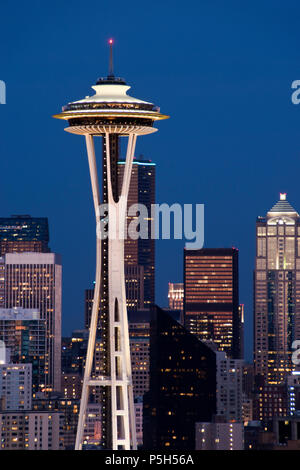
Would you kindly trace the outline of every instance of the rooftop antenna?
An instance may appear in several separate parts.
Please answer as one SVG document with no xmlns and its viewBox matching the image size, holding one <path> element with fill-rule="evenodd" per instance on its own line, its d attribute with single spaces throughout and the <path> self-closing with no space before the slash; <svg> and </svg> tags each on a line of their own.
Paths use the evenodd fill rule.
<svg viewBox="0 0 300 470">
<path fill-rule="evenodd" d="M 108 40 L 109 44 L 110 50 L 109 65 L 109 78 L 114 78 L 113 67 L 113 40 L 112 38 Z"/>
</svg>

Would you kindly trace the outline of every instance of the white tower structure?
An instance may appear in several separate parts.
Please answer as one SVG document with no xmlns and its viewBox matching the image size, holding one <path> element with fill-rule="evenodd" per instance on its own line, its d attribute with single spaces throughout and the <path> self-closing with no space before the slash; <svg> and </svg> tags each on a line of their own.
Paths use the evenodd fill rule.
<svg viewBox="0 0 300 470">
<path fill-rule="evenodd" d="M 121 449 L 125 450 L 136 449 L 136 435 L 128 327 L 124 272 L 124 236 L 128 194 L 133 160 L 137 136 L 153 133 L 157 130 L 153 126 L 154 121 L 169 117 L 160 113 L 160 109 L 152 104 L 129 96 L 127 92 L 130 88 L 123 79 L 114 76 L 112 62 L 112 40 L 109 40 L 110 48 L 110 70 L 107 78 L 100 78 L 94 87 L 95 94 L 82 100 L 70 103 L 64 107 L 61 113 L 53 117 L 69 121 L 69 126 L 65 131 L 85 136 L 96 220 L 96 279 L 88 345 L 78 425 L 75 449 L 81 451 L 83 438 L 85 419 L 90 387 L 102 387 L 102 435 L 106 448 L 116 450 Z M 102 368 L 104 374 L 97 377 L 91 377 L 99 310 L 100 306 L 100 328 L 104 347 Z M 125 168 L 122 187 L 118 188 L 117 164 L 119 155 L 119 136 L 128 137 Z M 95 135 L 103 138 L 102 178 L 103 186 L 102 190 L 103 198 L 101 202 L 94 142 Z M 116 236 L 110 236 L 110 231 L 113 227 Z M 104 213 L 102 204 L 106 204 Z"/>
</svg>

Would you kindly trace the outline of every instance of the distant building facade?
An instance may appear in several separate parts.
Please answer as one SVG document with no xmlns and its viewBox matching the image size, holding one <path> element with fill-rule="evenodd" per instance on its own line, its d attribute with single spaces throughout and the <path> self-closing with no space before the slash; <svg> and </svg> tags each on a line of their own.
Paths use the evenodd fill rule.
<svg viewBox="0 0 300 470">
<path fill-rule="evenodd" d="M 243 385 L 243 360 L 228 358 L 224 352 L 216 351 L 217 377 L 217 415 L 222 417 L 225 421 L 236 422 L 242 422 Z"/>
<path fill-rule="evenodd" d="M 198 250 L 184 250 L 184 319 L 187 330 L 196 335 L 199 339 L 212 341 L 217 345 L 218 349 L 235 358 L 241 358 L 239 314 L 238 267 L 238 250 L 234 248 L 207 248 Z"/>
<path fill-rule="evenodd" d="M 258 217 L 256 224 L 256 254 L 254 280 L 255 293 L 254 306 L 254 318 L 255 322 L 254 335 L 254 353 L 255 373 L 263 378 L 270 385 L 277 385 L 284 382 L 285 378 L 294 368 L 291 358 L 293 350 L 292 345 L 294 340 L 300 339 L 300 217 L 296 210 L 290 205 L 286 198 L 286 194 L 281 194 L 280 199 L 264 217 Z"/>
<path fill-rule="evenodd" d="M 4 268 L 4 277 L 0 283 L 0 289 L 4 289 L 4 307 L 10 309 L 16 308 L 35 309 L 39 311 L 40 319 L 45 322 L 46 349 L 45 358 L 45 382 L 40 384 L 42 389 L 48 393 L 54 390 L 59 391 L 61 386 L 61 311 L 62 289 L 62 268 L 60 256 L 53 253 L 25 253 L 8 253 L 1 258 L 1 263 Z"/>
<path fill-rule="evenodd" d="M 146 310 L 140 310 L 136 312 L 130 312 L 129 317 L 129 333 L 131 357 L 132 374 L 134 398 L 142 397 L 149 390 L 150 370 L 150 310 L 144 309 Z"/>
<path fill-rule="evenodd" d="M 0 412 L 0 424 L 1 450 L 64 450 L 63 423 L 63 414 L 54 412 L 17 411 L 4 412 Z"/>
<path fill-rule="evenodd" d="M 173 310 L 183 310 L 184 306 L 184 284 L 182 283 L 173 283 L 169 282 L 168 291 L 169 308 Z"/>
<path fill-rule="evenodd" d="M 42 394 L 40 398 L 39 397 L 34 399 L 32 405 L 33 411 L 37 413 L 42 412 L 46 412 L 51 415 L 54 412 L 62 415 L 62 428 L 64 447 L 67 450 L 74 450 L 77 428 L 79 410 L 80 400 L 69 398 L 67 399 L 58 394 L 53 393 L 46 397 Z"/>
<path fill-rule="evenodd" d="M 16 307 L 12 308 L 4 308 L 0 309 L 0 340 L 4 341 L 6 347 L 10 353 L 10 362 L 15 364 L 20 363 L 30 363 L 32 367 L 32 392 L 34 394 L 43 389 L 46 382 L 46 320 L 40 318 L 40 314 L 38 309 L 25 309 L 21 307 Z"/>
<path fill-rule="evenodd" d="M 36 252 L 42 252 L 46 253 L 50 251 L 48 244 L 49 242 L 49 236 L 48 219 L 44 217 L 39 218 L 28 215 L 14 215 L 10 217 L 0 217 L 0 257 L 7 253 Z"/>
<path fill-rule="evenodd" d="M 196 450 L 244 450 L 244 432 L 243 423 L 215 422 L 202 422 L 196 423 Z"/>
<path fill-rule="evenodd" d="M 32 405 L 32 364 L 0 364 L 0 410 L 4 411 L 17 410 L 30 410 Z"/>
</svg>

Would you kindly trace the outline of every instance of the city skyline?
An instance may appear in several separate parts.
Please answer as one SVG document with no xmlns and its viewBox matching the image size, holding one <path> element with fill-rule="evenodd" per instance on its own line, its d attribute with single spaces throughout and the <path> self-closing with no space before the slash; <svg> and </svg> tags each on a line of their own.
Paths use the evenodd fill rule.
<svg viewBox="0 0 300 470">
<path fill-rule="evenodd" d="M 169 2 L 105 2 L 42 2 L 35 0 L 2 6 L 3 25 L 0 31 L 0 152 L 1 158 L 0 267 L 0 450 L 100 450 L 100 462 L 141 465 L 148 460 L 131 457 L 131 451 L 151 450 L 149 463 L 171 463 L 186 456 L 200 464 L 202 450 L 300 450 L 300 193 L 299 189 L 300 57 L 298 52 L 300 7 L 298 0 L 259 2 Z"/>
<path fill-rule="evenodd" d="M 6 177 L 2 189 L 2 198 L 5 202 L 5 216 L 15 213 L 49 216 L 52 250 L 64 256 L 64 332 L 71 332 L 74 323 L 81 325 L 84 306 L 84 290 L 93 282 L 93 231 L 91 198 L 82 191 L 79 173 L 88 178 L 83 151 L 68 145 L 67 136 L 59 136 L 56 123 L 51 123 L 51 114 L 56 111 L 55 103 L 75 98 L 89 81 L 106 69 L 107 55 L 102 45 L 111 34 L 116 40 L 116 70 L 130 80 L 137 95 L 151 89 L 154 100 L 163 103 L 172 116 L 163 134 L 144 142 L 137 150 L 157 163 L 157 201 L 204 202 L 206 209 L 205 247 L 238 247 L 240 251 L 240 301 L 245 304 L 247 358 L 251 356 L 252 306 L 251 291 L 255 252 L 254 235 L 256 217 L 271 207 L 279 192 L 287 192 L 293 206 L 300 207 L 296 175 L 299 168 L 298 146 L 299 108 L 291 103 L 291 82 L 299 77 L 297 14 L 299 7 L 295 1 L 284 7 L 277 2 L 271 10 L 261 4 L 259 11 L 261 22 L 257 20 L 257 5 L 248 5 L 245 11 L 236 6 L 194 6 L 196 15 L 186 17 L 178 6 L 170 12 L 166 5 L 160 5 L 160 15 L 150 11 L 146 25 L 157 25 L 158 35 L 150 41 L 140 24 L 135 32 L 128 32 L 120 18 L 115 20 L 111 7 L 106 6 L 102 13 L 107 20 L 100 32 L 97 24 L 89 32 L 94 39 L 87 54 L 83 40 L 75 52 L 68 47 L 70 40 L 76 41 L 75 30 L 70 26 L 78 17 L 88 19 L 89 12 L 75 1 L 71 13 L 64 4 L 59 6 L 58 34 L 53 37 L 51 15 L 47 19 L 47 7 L 21 6 L 14 14 L 10 5 L 3 6 L 3 17 L 14 17 L 17 25 L 12 28 L 8 19 L 1 32 L 2 79 L 6 81 L 7 101 L 0 108 L 2 131 L 0 148 L 3 155 L 3 173 L 14 175 L 14 186 Z M 166 306 L 168 282 L 182 281 L 181 241 L 157 241 L 157 304 Z M 20 139 L 11 148 L 12 130 L 6 127 L 6 121 L 15 119 L 15 109 L 21 102 L 24 109 L 29 109 L 36 94 L 32 116 L 38 112 L 41 118 L 36 121 L 35 141 L 40 145 L 32 147 L 30 118 L 19 130 Z M 54 170 L 57 165 L 66 170 L 68 163 L 61 158 L 62 152 L 67 153 L 76 163 L 67 182 Z M 29 34 L 22 22 L 24 11 L 30 11 L 34 32 Z M 192 125 L 191 138 L 187 144 L 172 131 L 179 126 L 184 134 Z M 84 256 L 78 252 L 75 260 L 74 253 L 82 237 L 89 248 Z M 171 14 L 174 25 L 183 33 L 178 35 L 167 27 L 164 19 Z M 75 290 L 71 274 L 78 264 L 83 266 Z M 179 111 L 188 110 L 192 115 L 187 127 Z M 229 202 L 229 213 L 218 210 L 223 199 Z M 129 53 L 135 47 L 142 60 L 137 63 Z M 61 38 L 68 22 L 68 41 L 62 44 Z M 189 165 L 180 166 L 184 154 L 191 156 Z M 137 21 L 140 11 L 138 6 L 135 14 L 133 4 L 129 11 Z M 190 83 L 191 63 L 194 77 L 190 87 L 181 87 L 181 83 Z M 295 171 L 282 172 L 282 161 L 286 162 L 287 168 L 295 167 Z M 73 235 L 69 241 L 67 220 L 71 220 Z M 99 6 L 91 1 L 91 8 L 98 12 Z M 49 140 L 54 131 L 57 137 L 55 142 Z M 182 179 L 189 180 L 189 185 L 181 185 Z M 222 237 L 218 231 L 219 224 L 223 226 Z M 16 159 L 20 173 L 15 172 Z M 58 11 L 58 4 L 53 4 L 54 11 Z M 261 171 L 258 181 L 256 168 Z M 197 129 L 199 120 L 203 130 Z M 170 157 L 176 164 L 170 165 Z"/>
</svg>

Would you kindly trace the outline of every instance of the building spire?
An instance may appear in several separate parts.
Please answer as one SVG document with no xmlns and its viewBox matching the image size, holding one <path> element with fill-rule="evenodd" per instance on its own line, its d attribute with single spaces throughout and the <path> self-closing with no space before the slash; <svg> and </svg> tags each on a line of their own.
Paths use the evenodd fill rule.
<svg viewBox="0 0 300 470">
<path fill-rule="evenodd" d="M 109 73 L 108 77 L 110 78 L 114 78 L 113 67 L 113 40 L 112 38 L 108 40 L 110 49 L 109 66 Z"/>
<path fill-rule="evenodd" d="M 119 77 L 115 77 L 114 73 L 113 56 L 113 47 L 114 41 L 111 37 L 109 40 L 108 38 L 109 52 L 109 68 L 108 75 L 105 77 L 101 77 L 97 79 L 96 85 L 113 85 L 111 84 L 118 85 L 126 85 L 126 83 L 124 79 Z"/>
</svg>

